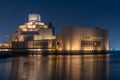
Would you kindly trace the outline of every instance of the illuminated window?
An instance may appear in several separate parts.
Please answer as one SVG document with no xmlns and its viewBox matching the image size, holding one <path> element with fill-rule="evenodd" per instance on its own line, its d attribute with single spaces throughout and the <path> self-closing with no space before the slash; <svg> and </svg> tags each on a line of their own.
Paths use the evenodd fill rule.
<svg viewBox="0 0 120 80">
<path fill-rule="evenodd" d="M 96 42 L 94 42 L 95 47 L 96 46 Z"/>
<path fill-rule="evenodd" d="M 101 45 L 101 41 L 92 41 L 82 40 L 81 43 L 81 47 L 91 46 L 100 47 Z"/>
<path fill-rule="evenodd" d="M 27 31 L 27 29 L 25 28 L 21 29 L 24 31 Z"/>
<path fill-rule="evenodd" d="M 18 40 L 16 37 L 14 41 L 17 42 Z"/>
</svg>

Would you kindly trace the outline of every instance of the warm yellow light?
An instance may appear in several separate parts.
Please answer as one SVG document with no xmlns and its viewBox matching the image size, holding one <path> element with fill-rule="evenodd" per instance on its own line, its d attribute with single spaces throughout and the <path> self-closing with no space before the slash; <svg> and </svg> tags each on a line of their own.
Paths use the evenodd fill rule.
<svg viewBox="0 0 120 80">
<path fill-rule="evenodd" d="M 24 31 L 27 31 L 27 29 L 25 28 L 21 29 Z"/>
<path fill-rule="evenodd" d="M 54 47 L 55 46 L 51 47 L 51 51 L 55 51 L 57 49 Z"/>
<path fill-rule="evenodd" d="M 17 39 L 13 40 L 16 42 L 19 40 Z"/>
<path fill-rule="evenodd" d="M 22 25 L 18 28 L 22 28 L 20 29 L 27 27 L 24 25 Z"/>
<path fill-rule="evenodd" d="M 27 26 L 27 28 L 36 28 L 36 26 L 34 25 L 31 25 Z"/>
<path fill-rule="evenodd" d="M 44 28 L 49 28 L 46 26 L 44 26 Z"/>
<path fill-rule="evenodd" d="M 96 42 L 94 42 L 95 47 L 96 46 Z"/>
<path fill-rule="evenodd" d="M 37 24 L 42 25 L 46 25 L 44 23 L 40 22 Z"/>
<path fill-rule="evenodd" d="M 87 51 L 88 50 L 93 50 L 93 47 L 85 47 L 82 49 Z"/>
<path fill-rule="evenodd" d="M 62 48 L 63 42 L 61 41 L 59 41 L 56 43 L 57 47 L 58 50 L 62 50 Z"/>
</svg>

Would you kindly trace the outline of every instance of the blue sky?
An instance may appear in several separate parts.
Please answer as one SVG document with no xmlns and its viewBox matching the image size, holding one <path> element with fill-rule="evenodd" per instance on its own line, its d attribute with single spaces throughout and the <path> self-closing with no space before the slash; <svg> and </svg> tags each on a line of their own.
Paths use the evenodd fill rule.
<svg viewBox="0 0 120 80">
<path fill-rule="evenodd" d="M 41 15 L 42 21 L 46 23 L 46 24 L 50 21 L 52 22 L 54 27 L 56 28 L 56 32 L 57 34 L 61 32 L 62 27 L 71 25 L 72 26 L 84 26 L 93 27 L 93 28 L 97 27 L 109 30 L 109 36 L 110 44 L 110 48 L 120 48 L 120 8 L 120 4 L 119 6 L 120 1 L 118 0 L 1 0 L 0 3 L 0 42 L 4 42 L 5 41 L 5 37 L 8 33 L 11 36 L 15 28 L 16 29 L 19 25 L 23 24 L 28 21 L 28 14 L 32 13 L 36 13 Z"/>
</svg>

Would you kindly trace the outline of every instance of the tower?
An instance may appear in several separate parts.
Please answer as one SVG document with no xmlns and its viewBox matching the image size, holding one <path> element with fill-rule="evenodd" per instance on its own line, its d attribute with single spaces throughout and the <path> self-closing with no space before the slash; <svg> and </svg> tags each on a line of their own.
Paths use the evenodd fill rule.
<svg viewBox="0 0 120 80">
<path fill-rule="evenodd" d="M 9 41 L 9 35 L 6 35 L 6 43 L 10 42 Z"/>
<path fill-rule="evenodd" d="M 52 24 L 52 22 L 49 22 L 48 24 L 48 28 L 52 28 L 53 34 L 54 36 L 55 34 L 55 29 Z"/>
<path fill-rule="evenodd" d="M 29 14 L 29 22 L 34 21 L 36 21 L 40 22 L 41 20 L 40 15 L 38 14 Z"/>
</svg>

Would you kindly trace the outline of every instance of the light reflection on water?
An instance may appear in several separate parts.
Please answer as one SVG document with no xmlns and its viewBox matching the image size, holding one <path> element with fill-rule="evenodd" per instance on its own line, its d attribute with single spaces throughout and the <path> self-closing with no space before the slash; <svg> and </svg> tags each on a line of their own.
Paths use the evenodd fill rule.
<svg viewBox="0 0 120 80">
<path fill-rule="evenodd" d="M 3 59 L 0 59 L 0 80 L 9 80 L 10 71 L 11 67 L 11 58 L 5 59 L 7 58 Z"/>
<path fill-rule="evenodd" d="M 109 80 L 109 54 L 105 54 L 107 55 L 70 55 L 63 55 L 54 56 L 56 55 L 48 56 L 43 56 L 39 55 L 24 57 L 17 57 L 6 59 L 8 58 L 2 59 L 0 59 L 0 80 Z M 114 69 L 111 69 L 112 71 L 114 74 Z M 114 63 L 113 66 L 114 68 Z M 116 59 L 115 57 L 114 59 Z"/>
<path fill-rule="evenodd" d="M 57 56 L 53 55 L 54 56 L 40 56 L 40 55 L 25 57 L 20 57 L 18 58 L 16 57 L 12 59 L 11 70 L 10 80 L 109 80 L 109 56 L 108 54 L 106 55 L 74 55 L 70 56 L 66 55 L 62 56 L 61 55 Z"/>
</svg>

